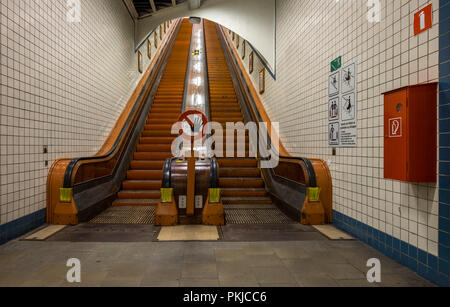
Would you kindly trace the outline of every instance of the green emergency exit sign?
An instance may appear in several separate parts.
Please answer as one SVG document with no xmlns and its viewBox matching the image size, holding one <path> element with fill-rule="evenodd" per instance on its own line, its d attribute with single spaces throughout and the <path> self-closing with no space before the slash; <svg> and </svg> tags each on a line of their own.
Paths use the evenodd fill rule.
<svg viewBox="0 0 450 307">
<path fill-rule="evenodd" d="M 331 72 L 333 72 L 341 68 L 342 64 L 342 58 L 341 56 L 331 62 Z"/>
</svg>

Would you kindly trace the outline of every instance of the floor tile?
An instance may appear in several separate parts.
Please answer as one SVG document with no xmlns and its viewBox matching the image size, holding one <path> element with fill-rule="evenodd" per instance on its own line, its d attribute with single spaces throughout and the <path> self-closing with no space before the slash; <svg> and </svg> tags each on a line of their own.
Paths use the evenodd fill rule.
<svg viewBox="0 0 450 307">
<path fill-rule="evenodd" d="M 277 256 L 281 259 L 298 259 L 309 258 L 308 252 L 304 249 L 300 247 L 292 247 L 288 248 L 275 248 L 274 250 Z"/>
<path fill-rule="evenodd" d="M 219 287 L 220 285 L 219 280 L 217 279 L 182 279 L 180 282 L 180 286 L 183 287 Z"/>
<path fill-rule="evenodd" d="M 295 279 L 287 269 L 283 268 L 252 268 L 252 271 L 254 275 L 259 283 L 295 283 L 296 281 Z"/>
<path fill-rule="evenodd" d="M 210 264 L 184 264 L 182 270 L 182 279 L 217 279 L 218 277 L 217 270 L 217 266 L 214 262 Z"/>
</svg>

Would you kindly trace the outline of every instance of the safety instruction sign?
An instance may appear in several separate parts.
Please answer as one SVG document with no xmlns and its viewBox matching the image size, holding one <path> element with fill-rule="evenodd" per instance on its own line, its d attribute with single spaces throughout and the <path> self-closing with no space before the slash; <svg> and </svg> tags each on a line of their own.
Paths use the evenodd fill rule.
<svg viewBox="0 0 450 307">
<path fill-rule="evenodd" d="M 395 118 L 389 119 L 389 138 L 401 138 L 402 136 L 402 119 L 400 116 L 399 118 Z"/>
<path fill-rule="evenodd" d="M 331 74 L 328 80 L 328 122 L 329 145 L 333 147 L 357 147 L 357 68 L 356 61 Z"/>
</svg>

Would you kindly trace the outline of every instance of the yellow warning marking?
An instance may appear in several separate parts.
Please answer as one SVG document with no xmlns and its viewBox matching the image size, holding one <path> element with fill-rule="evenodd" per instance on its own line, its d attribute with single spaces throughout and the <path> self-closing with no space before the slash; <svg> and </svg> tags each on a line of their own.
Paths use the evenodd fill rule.
<svg viewBox="0 0 450 307">
<path fill-rule="evenodd" d="M 60 188 L 60 200 L 61 202 L 65 202 L 70 203 L 72 199 L 72 188 Z"/>
<path fill-rule="evenodd" d="M 316 225 L 318 226 L 313 226 L 314 228 L 332 240 L 354 240 L 354 238 L 346 233 L 338 229 L 332 225 Z"/>
<path fill-rule="evenodd" d="M 221 189 L 219 188 L 211 188 L 209 189 L 210 201 L 212 203 L 218 203 L 220 201 Z"/>
<path fill-rule="evenodd" d="M 161 188 L 161 198 L 163 203 L 170 203 L 172 202 L 173 188 Z"/>
<path fill-rule="evenodd" d="M 320 201 L 320 188 L 316 187 L 318 188 L 309 188 L 309 200 L 312 202 L 316 202 Z"/>
<path fill-rule="evenodd" d="M 219 236 L 218 232 L 217 227 L 213 226 L 190 225 L 183 226 L 163 227 L 158 237 L 158 241 L 215 241 L 219 240 Z"/>
<path fill-rule="evenodd" d="M 27 237 L 26 240 L 45 240 L 54 234 L 60 231 L 66 227 L 65 225 L 51 225 Z"/>
</svg>

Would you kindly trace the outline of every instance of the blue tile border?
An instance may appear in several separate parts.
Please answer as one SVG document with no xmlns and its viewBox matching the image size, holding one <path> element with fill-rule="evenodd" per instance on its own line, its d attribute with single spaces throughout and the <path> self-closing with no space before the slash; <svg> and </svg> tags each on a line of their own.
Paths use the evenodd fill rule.
<svg viewBox="0 0 450 307">
<path fill-rule="evenodd" d="M 7 243 L 7 242 L 23 235 L 32 230 L 37 228 L 45 223 L 46 219 L 46 209 L 43 209 L 23 217 L 9 223 L 0 226 L 0 245 Z"/>
<path fill-rule="evenodd" d="M 339 228 L 345 231 L 391 258 L 413 270 L 423 277 L 441 286 L 446 287 L 450 287 L 449 276 L 449 262 L 441 257 L 437 257 L 389 235 L 373 228 L 354 219 L 333 210 L 334 225 Z"/>
<path fill-rule="evenodd" d="M 446 276 L 448 287 L 449 273 L 450 251 L 450 162 L 450 128 L 449 130 L 450 116 L 450 1 L 440 1 L 439 14 L 439 116 L 439 138 L 440 140 L 439 159 L 439 240 L 438 251 L 439 257 L 432 264 L 432 270 L 439 273 L 438 280 L 442 280 L 437 284 L 445 285 L 444 277 Z"/>
</svg>

